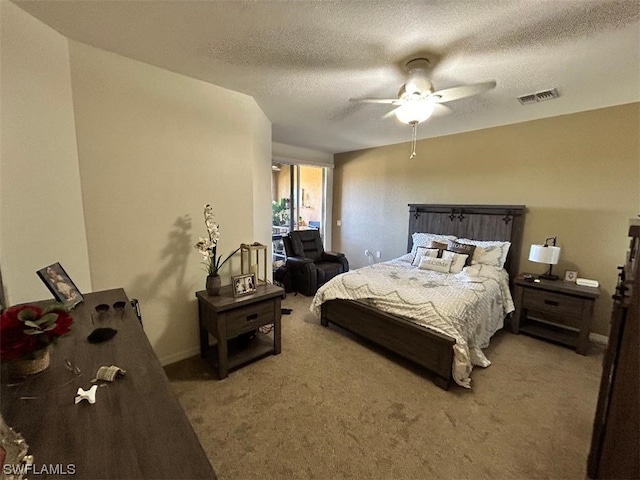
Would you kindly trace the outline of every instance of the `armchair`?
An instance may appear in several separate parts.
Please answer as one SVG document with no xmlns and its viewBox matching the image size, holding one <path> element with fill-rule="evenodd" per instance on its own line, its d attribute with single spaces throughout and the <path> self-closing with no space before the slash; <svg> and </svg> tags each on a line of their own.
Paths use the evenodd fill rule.
<svg viewBox="0 0 640 480">
<path fill-rule="evenodd" d="M 287 259 L 286 264 L 294 291 L 299 292 L 307 296 L 314 295 L 319 287 L 335 276 L 349 270 L 348 261 L 343 253 L 329 252 L 324 251 L 321 238 L 318 230 L 296 230 L 283 237 Z"/>
</svg>

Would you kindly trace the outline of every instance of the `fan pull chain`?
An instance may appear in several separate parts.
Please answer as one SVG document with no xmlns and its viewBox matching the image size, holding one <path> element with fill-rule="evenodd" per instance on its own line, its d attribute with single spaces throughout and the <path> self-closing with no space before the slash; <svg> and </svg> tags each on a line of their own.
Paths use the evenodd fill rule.
<svg viewBox="0 0 640 480">
<path fill-rule="evenodd" d="M 413 159 L 416 155 L 416 148 L 417 130 L 417 126 L 418 122 L 412 122 L 412 142 L 411 149 L 412 147 L 412 152 L 409 158 L 409 159 Z"/>
</svg>

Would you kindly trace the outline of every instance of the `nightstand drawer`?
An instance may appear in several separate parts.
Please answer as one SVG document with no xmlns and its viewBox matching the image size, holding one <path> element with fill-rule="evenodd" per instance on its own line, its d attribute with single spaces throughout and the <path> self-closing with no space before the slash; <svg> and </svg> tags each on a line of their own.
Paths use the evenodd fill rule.
<svg viewBox="0 0 640 480">
<path fill-rule="evenodd" d="M 227 337 L 231 338 L 241 333 L 247 332 L 256 329 L 261 326 L 274 322 L 274 315 L 275 301 L 269 300 L 235 309 L 226 313 L 226 325 Z"/>
<path fill-rule="evenodd" d="M 532 309 L 542 312 L 578 319 L 582 318 L 582 312 L 585 301 L 579 298 L 562 295 L 546 291 L 528 288 L 523 291 L 523 308 Z"/>
</svg>

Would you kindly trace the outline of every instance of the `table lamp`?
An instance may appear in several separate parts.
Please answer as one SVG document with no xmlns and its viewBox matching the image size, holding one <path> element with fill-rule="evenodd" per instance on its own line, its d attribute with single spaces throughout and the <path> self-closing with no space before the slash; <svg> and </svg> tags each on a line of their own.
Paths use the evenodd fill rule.
<svg viewBox="0 0 640 480">
<path fill-rule="evenodd" d="M 556 247 L 556 237 L 550 237 L 545 240 L 544 245 L 533 244 L 531 247 L 529 257 L 529 261 L 540 263 L 549 264 L 549 269 L 547 273 L 539 275 L 539 278 L 549 280 L 558 280 L 559 276 L 552 274 L 552 266 L 558 262 L 560 251 L 560 247 Z M 552 240 L 552 244 L 548 243 Z"/>
</svg>

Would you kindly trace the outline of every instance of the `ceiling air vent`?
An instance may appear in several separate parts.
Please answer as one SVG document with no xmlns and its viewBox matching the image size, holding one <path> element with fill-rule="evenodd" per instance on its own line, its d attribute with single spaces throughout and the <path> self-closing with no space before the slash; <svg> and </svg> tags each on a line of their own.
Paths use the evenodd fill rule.
<svg viewBox="0 0 640 480">
<path fill-rule="evenodd" d="M 559 95 L 556 88 L 551 89 L 531 94 L 528 94 L 517 97 L 519 102 L 524 105 L 535 103 L 553 99 L 558 98 Z"/>
</svg>

